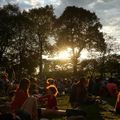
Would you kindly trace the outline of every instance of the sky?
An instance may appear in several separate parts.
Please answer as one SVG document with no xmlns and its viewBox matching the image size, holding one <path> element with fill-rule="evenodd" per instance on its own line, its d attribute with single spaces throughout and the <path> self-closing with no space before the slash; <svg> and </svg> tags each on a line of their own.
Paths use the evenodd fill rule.
<svg viewBox="0 0 120 120">
<path fill-rule="evenodd" d="M 120 0 L 0 0 L 0 6 L 1 6 L 8 3 L 17 4 L 18 4 L 21 9 L 25 9 L 27 10 L 33 8 L 39 7 L 47 5 L 54 5 L 55 15 L 59 17 L 67 6 L 73 6 L 82 7 L 86 9 L 92 11 L 90 12 L 95 12 L 98 18 L 100 18 L 100 22 L 101 22 L 103 26 L 102 31 L 112 36 L 117 39 L 118 44 L 120 45 Z"/>
</svg>

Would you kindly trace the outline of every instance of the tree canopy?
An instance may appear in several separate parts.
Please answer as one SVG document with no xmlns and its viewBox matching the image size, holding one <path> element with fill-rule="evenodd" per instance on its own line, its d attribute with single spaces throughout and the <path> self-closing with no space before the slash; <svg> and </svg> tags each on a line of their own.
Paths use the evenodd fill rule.
<svg viewBox="0 0 120 120">
<path fill-rule="evenodd" d="M 79 56 L 80 57 L 82 50 L 86 49 L 90 50 L 95 49 L 96 51 L 100 51 L 101 55 L 104 59 L 104 67 L 106 67 L 105 72 L 112 74 L 119 71 L 119 67 L 115 70 L 114 66 L 119 66 L 119 61 L 114 61 L 113 58 L 110 63 L 112 50 L 110 53 L 111 47 L 111 43 L 113 44 L 115 43 L 109 42 L 106 52 L 106 41 L 115 40 L 108 37 L 105 37 L 101 31 L 102 25 L 99 19 L 94 12 L 92 12 L 83 8 L 79 8 L 74 6 L 68 6 L 63 12 L 60 17 L 57 18 L 54 14 L 54 10 L 52 6 L 48 6 L 37 8 L 32 9 L 28 11 L 21 11 L 17 5 L 12 5 L 8 4 L 0 8 L 0 67 L 6 67 L 12 64 L 17 74 L 17 78 L 19 79 L 24 76 L 30 76 L 35 75 L 36 69 L 39 66 L 40 73 L 38 78 L 42 78 L 43 74 L 48 74 L 53 72 L 59 76 L 58 73 L 67 75 L 73 73 L 77 76 L 82 69 L 84 73 L 92 74 L 102 71 L 103 61 L 102 57 L 98 60 L 99 56 L 95 58 L 81 62 L 78 61 Z M 43 55 L 49 56 L 48 54 L 52 56 L 51 51 L 55 53 L 58 51 L 59 53 L 59 49 L 65 51 L 67 47 L 71 48 L 71 60 L 67 61 L 52 60 L 50 61 L 43 59 Z M 50 44 L 50 39 L 51 35 L 55 41 L 54 45 Z M 112 66 L 114 69 L 111 73 L 110 68 L 107 66 Z M 60 48 L 53 51 L 54 46 Z M 111 57 L 117 59 L 115 56 Z M 115 47 L 111 48 L 114 49 Z"/>
<path fill-rule="evenodd" d="M 67 7 L 63 13 L 57 20 L 56 24 L 57 30 L 58 39 L 57 40 L 57 45 L 59 46 L 68 47 L 72 48 L 73 58 L 72 56 L 73 61 L 73 65 L 74 71 L 75 73 L 77 69 L 77 60 L 80 55 L 81 51 L 86 48 L 88 49 L 93 48 L 97 49 L 95 50 L 103 51 L 106 47 L 105 38 L 104 40 L 103 33 L 99 30 L 103 27 L 102 26 L 99 20 L 99 19 L 96 15 L 96 14 L 91 12 L 88 10 L 81 8 L 80 8 L 73 6 L 69 6 L 71 7 Z"/>
</svg>

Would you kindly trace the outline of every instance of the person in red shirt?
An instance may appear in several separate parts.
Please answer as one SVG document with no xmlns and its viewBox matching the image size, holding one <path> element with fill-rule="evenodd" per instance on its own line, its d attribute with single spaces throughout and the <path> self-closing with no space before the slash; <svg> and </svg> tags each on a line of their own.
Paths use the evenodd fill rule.
<svg viewBox="0 0 120 120">
<path fill-rule="evenodd" d="M 15 97 L 11 104 L 11 108 L 13 112 L 15 112 L 19 109 L 20 109 L 23 104 L 28 97 L 29 95 L 28 91 L 30 86 L 30 83 L 28 79 L 25 79 L 21 80 L 18 90 L 16 92 Z"/>
<path fill-rule="evenodd" d="M 42 116 L 43 117 L 56 116 L 57 117 L 68 116 L 68 117 L 73 114 L 74 116 L 74 113 L 78 115 L 81 114 L 81 110 L 80 112 L 77 110 L 73 110 L 69 109 L 65 110 L 60 110 L 62 111 L 57 110 L 57 103 L 56 96 L 58 92 L 56 87 L 53 85 L 48 86 L 47 89 L 48 94 L 42 98 L 46 99 L 47 102 L 46 107 L 45 109 L 35 107 L 37 106 L 35 105 L 37 105 L 35 100 L 37 99 L 33 99 L 36 97 L 29 97 L 29 91 L 30 83 L 28 79 L 22 79 L 20 83 L 19 87 L 16 93 L 14 100 L 12 101 L 11 106 L 12 112 L 13 112 L 19 116 L 20 116 L 21 119 L 28 120 L 38 120 L 38 118 Z M 17 110 L 22 110 L 23 110 L 22 113 L 24 114 L 21 114 L 21 111 L 20 112 L 18 115 Z"/>
<path fill-rule="evenodd" d="M 38 114 L 37 103 L 37 99 L 34 97 L 29 95 L 30 82 L 29 79 L 24 78 L 24 79 L 21 80 L 19 86 L 18 90 L 16 92 L 15 97 L 11 103 L 11 108 L 12 112 L 18 115 L 22 119 L 24 118 L 26 120 L 30 120 L 35 119 L 33 120 L 38 120 Z"/>
<path fill-rule="evenodd" d="M 41 100 L 45 102 L 45 107 L 48 109 L 58 109 L 57 106 L 57 101 L 56 97 L 58 93 L 58 92 L 57 88 L 53 85 L 49 85 L 46 89 L 47 89 L 47 95 L 41 97 L 39 98 L 40 102 Z"/>
</svg>

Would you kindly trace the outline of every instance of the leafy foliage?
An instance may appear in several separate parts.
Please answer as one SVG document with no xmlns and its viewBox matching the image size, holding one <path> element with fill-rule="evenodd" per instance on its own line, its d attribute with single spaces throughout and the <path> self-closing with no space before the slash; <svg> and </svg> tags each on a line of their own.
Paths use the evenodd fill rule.
<svg viewBox="0 0 120 120">
<path fill-rule="evenodd" d="M 88 49 L 92 48 L 96 48 L 98 50 L 103 51 L 106 47 L 105 41 L 103 37 L 103 34 L 100 30 L 102 26 L 99 21 L 99 20 L 95 14 L 89 11 L 82 8 L 78 8 L 74 6 L 72 7 L 67 7 L 63 13 L 58 19 L 56 23 L 57 29 L 58 29 L 57 32 L 58 36 L 57 43 L 58 46 L 68 47 L 72 48 L 73 54 L 73 58 L 72 56 L 74 71 L 76 71 L 77 67 L 77 60 L 80 55 L 80 53 L 84 48 L 88 48 Z M 77 52 L 76 50 L 77 48 Z"/>
</svg>

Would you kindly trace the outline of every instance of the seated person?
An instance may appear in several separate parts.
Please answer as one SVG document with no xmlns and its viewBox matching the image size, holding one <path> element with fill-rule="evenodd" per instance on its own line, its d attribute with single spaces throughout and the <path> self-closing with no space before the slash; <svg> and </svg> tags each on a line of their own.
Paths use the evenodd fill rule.
<svg viewBox="0 0 120 120">
<path fill-rule="evenodd" d="M 56 97 L 58 93 L 58 92 L 57 88 L 53 85 L 51 85 L 46 88 L 47 90 L 47 95 L 41 97 L 39 98 L 40 102 L 41 100 L 45 102 L 45 107 L 48 109 L 57 109 L 57 101 Z"/>
<path fill-rule="evenodd" d="M 38 118 L 37 111 L 37 104 L 35 98 L 29 96 L 29 92 L 30 82 L 28 79 L 22 79 L 20 82 L 20 84 L 18 90 L 16 92 L 15 97 L 11 104 L 11 109 L 13 113 L 17 114 L 18 112 L 19 111 L 23 109 L 29 114 L 31 119 L 37 120 L 38 119 L 37 116 Z"/>
<path fill-rule="evenodd" d="M 37 101 L 35 97 L 31 96 L 29 96 L 29 92 L 30 82 L 28 79 L 25 78 L 21 80 L 20 83 L 18 90 L 17 90 L 14 98 L 10 105 L 12 113 L 19 116 L 22 120 L 24 119 L 25 120 L 38 120 L 38 118 L 42 116 L 42 117 L 46 118 L 47 116 L 47 118 L 52 117 L 61 117 L 75 115 L 75 116 L 80 115 L 85 116 L 86 114 L 84 111 L 80 110 L 75 110 L 71 109 L 63 110 L 49 109 L 43 108 L 45 109 L 39 108 L 38 109 L 37 102 Z"/>
</svg>

